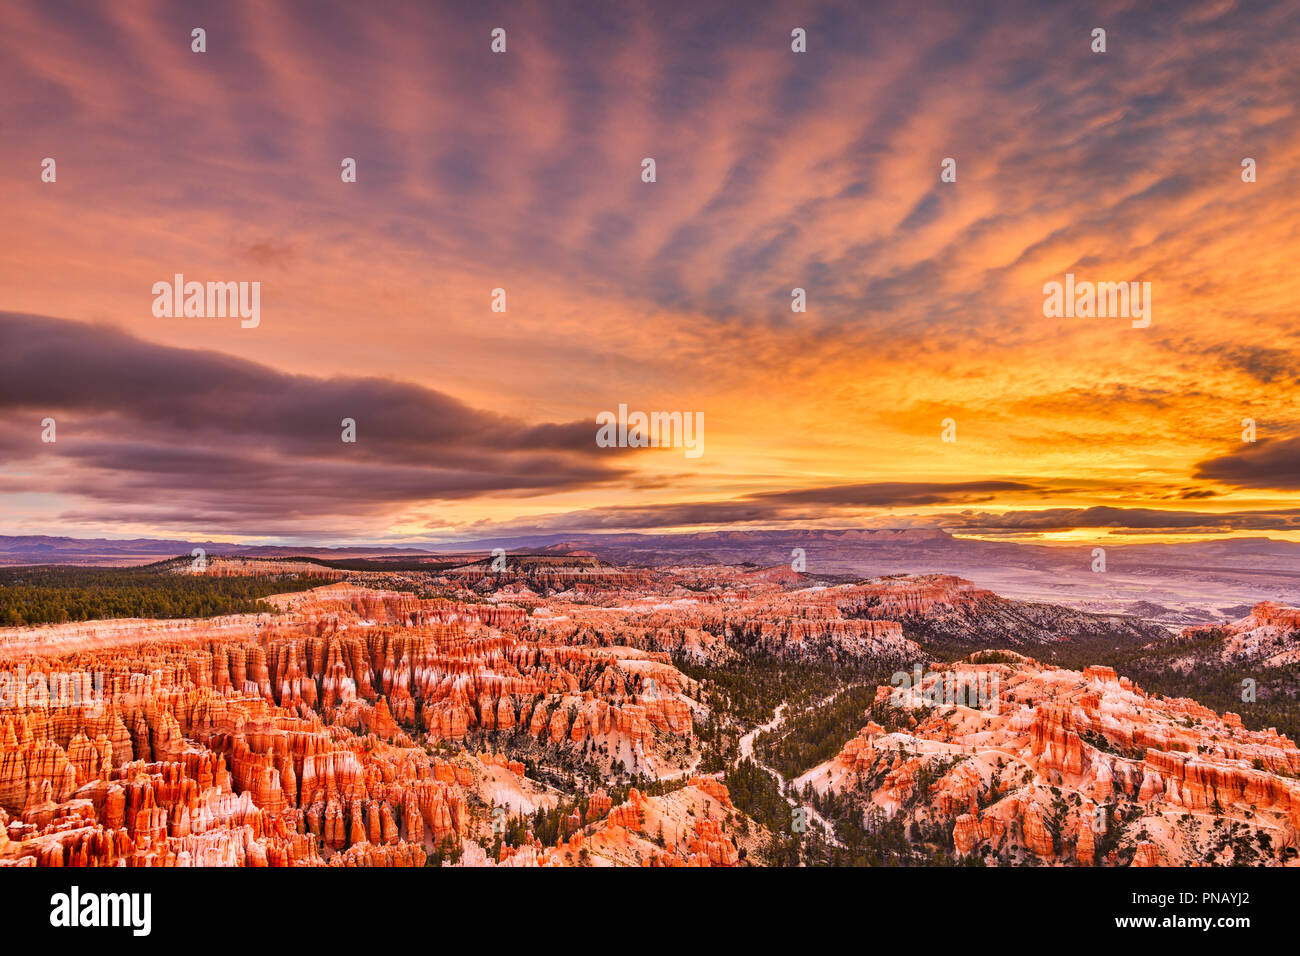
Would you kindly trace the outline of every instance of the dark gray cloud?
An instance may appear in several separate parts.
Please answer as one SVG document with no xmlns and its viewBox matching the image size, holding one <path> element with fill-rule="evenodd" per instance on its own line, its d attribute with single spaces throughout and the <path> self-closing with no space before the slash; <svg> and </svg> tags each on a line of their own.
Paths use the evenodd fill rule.
<svg viewBox="0 0 1300 956">
<path fill-rule="evenodd" d="M 1047 494 L 1050 486 L 1000 480 L 958 482 L 878 482 L 828 486 L 759 493 L 726 500 L 588 509 L 495 526 L 486 523 L 473 530 L 526 534 L 562 531 L 645 530 L 679 527 L 762 523 L 787 526 L 797 523 L 814 523 L 872 508 L 913 507 L 932 505 L 966 505 L 990 501 L 997 494 L 1018 493 L 1028 495 Z"/>
<path fill-rule="evenodd" d="M 920 506 L 942 504 L 964 504 L 991 500 L 995 495 L 1016 492 L 1026 493 L 1047 490 L 1045 486 L 1005 480 L 985 480 L 961 482 L 873 482 L 759 493 L 749 496 L 750 500 L 757 500 L 777 506 L 864 507 Z"/>
<path fill-rule="evenodd" d="M 1262 439 L 1248 446 L 1242 451 L 1207 459 L 1198 463 L 1193 478 L 1217 481 L 1233 487 L 1291 491 L 1300 489 L 1300 436 L 1277 440 Z"/>
<path fill-rule="evenodd" d="M 838 494 L 835 488 L 804 489 L 723 501 L 593 509 L 505 522 L 479 522 L 465 534 L 533 534 L 661 530 L 676 528 L 747 524 L 786 528 L 825 526 L 825 521 L 839 521 L 836 527 L 860 523 L 853 515 L 856 505 L 904 507 L 919 504 L 947 504 L 955 506 L 986 498 L 985 493 L 961 485 L 1015 485 L 1034 495 L 1043 491 L 1040 487 L 1009 482 L 935 483 L 884 483 L 879 486 L 849 486 L 859 491 Z M 868 520 L 866 527 L 930 527 L 958 534 L 993 536 L 1021 536 L 1085 529 L 1135 536 L 1173 533 L 1215 535 L 1236 532 L 1300 530 L 1300 509 L 1278 509 L 1211 514 L 1202 512 L 1100 506 L 991 513 L 968 510 L 940 514 L 879 517 Z"/>
<path fill-rule="evenodd" d="M 1084 508 L 1055 508 L 1038 511 L 1011 511 L 1001 514 L 964 514 L 942 517 L 939 521 L 946 529 L 956 532 L 991 534 L 1019 534 L 1027 532 L 1058 532 L 1084 528 L 1131 534 L 1163 533 L 1218 534 L 1235 531 L 1300 530 L 1300 509 L 1284 509 L 1245 511 L 1216 514 L 1203 512 L 1096 506 Z"/>
<path fill-rule="evenodd" d="M 0 312 L 0 460 L 9 465 L 38 463 L 49 470 L 22 488 L 7 479 L 4 490 L 55 491 L 131 508 L 131 517 L 187 515 L 191 521 L 250 529 L 257 522 L 363 513 L 380 506 L 496 494 L 525 495 L 576 489 L 621 478 L 620 451 L 596 448 L 594 422 L 531 424 L 469 406 L 445 393 L 389 379 L 293 375 L 224 354 L 151 344 L 114 329 L 34 316 Z M 48 415 L 57 419 L 57 443 L 41 443 L 39 421 Z M 342 419 L 356 420 L 357 443 L 341 442 Z"/>
</svg>

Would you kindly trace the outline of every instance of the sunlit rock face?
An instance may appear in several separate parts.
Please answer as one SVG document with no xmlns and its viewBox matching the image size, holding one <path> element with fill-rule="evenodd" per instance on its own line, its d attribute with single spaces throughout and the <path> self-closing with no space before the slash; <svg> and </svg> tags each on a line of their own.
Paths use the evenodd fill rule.
<svg viewBox="0 0 1300 956">
<path fill-rule="evenodd" d="M 1081 672 L 1057 669 L 1024 659 L 1012 664 L 962 666 L 996 675 L 999 692 L 996 707 L 930 706 L 916 688 L 880 687 L 876 711 L 894 716 L 892 728 L 872 721 L 831 760 L 805 773 L 795 783 L 822 793 L 861 793 L 865 816 L 901 817 L 925 839 L 941 840 L 959 855 L 979 854 L 988 862 L 1096 865 L 1294 865 L 1300 819 L 1300 752 L 1294 742 L 1273 730 L 1247 731 L 1235 713 L 1218 714 L 1190 700 L 1151 696 L 1107 667 L 1090 667 Z"/>
<path fill-rule="evenodd" d="M 931 661 L 903 630 L 919 621 L 966 627 L 1011 620 L 1024 608 L 950 575 L 897 576 L 850 583 L 822 582 L 782 567 L 682 567 L 630 572 L 552 562 L 522 569 L 513 581 L 470 572 L 423 574 L 406 591 L 381 585 L 393 574 L 363 575 L 265 599 L 275 612 L 192 620 L 118 620 L 0 630 L 0 674 L 22 675 L 0 705 L 0 866 L 376 866 L 735 865 L 753 862 L 768 833 L 733 803 L 696 731 L 712 723 L 711 698 L 684 670 L 776 660 L 784 667 L 828 661 L 976 676 L 980 694 L 956 700 L 931 696 L 923 684 L 880 687 L 855 736 L 834 757 L 792 781 L 799 793 L 830 794 L 869 830 L 896 823 L 920 854 L 1015 865 L 1294 864 L 1300 818 L 1300 754 L 1288 738 L 1186 700 L 1154 697 L 1108 667 L 1062 670 L 1005 649 L 955 665 Z M 1223 633 L 1223 645 L 1266 655 L 1293 638 L 1294 608 L 1261 604 Z M 1044 604 L 1021 637 L 1032 643 L 1055 612 Z"/>
<path fill-rule="evenodd" d="M 969 584 L 952 577 L 950 587 L 937 586 L 928 578 L 897 582 L 828 586 L 810 585 L 787 567 L 752 570 L 728 567 L 672 568 L 655 574 L 652 582 L 632 588 L 614 587 L 595 595 L 568 592 L 551 597 L 536 608 L 526 625 L 541 641 L 603 641 L 681 654 L 701 660 L 718 661 L 738 653 L 756 653 L 790 659 L 910 659 L 920 654 L 920 648 L 904 636 L 902 625 L 881 613 L 880 593 L 893 595 L 893 609 L 929 607 L 940 599 L 964 600 Z"/>
<path fill-rule="evenodd" d="M 440 577 L 443 582 L 481 592 L 494 592 L 504 588 L 526 589 L 534 593 L 551 594 L 561 592 L 588 594 L 612 588 L 633 588 L 650 584 L 655 576 L 650 571 L 613 566 L 584 552 L 561 555 L 546 555 L 502 556 L 498 559 L 486 559 L 446 570 Z"/>
<path fill-rule="evenodd" d="M 586 820 L 575 818 L 572 823 L 572 835 L 560 839 L 551 847 L 535 841 L 516 847 L 502 847 L 496 860 L 485 857 L 476 846 L 461 860 L 462 865 L 538 866 L 735 867 L 741 859 L 736 836 L 737 813 L 724 786 L 712 777 L 691 777 L 686 786 L 661 796 L 648 796 L 635 789 L 630 790 L 626 801 L 610 808 L 601 803 L 595 811 L 589 806 Z"/>
<path fill-rule="evenodd" d="M 420 866 L 438 850 L 461 856 L 470 837 L 484 834 L 493 804 L 524 814 L 557 803 L 557 793 L 527 778 L 520 761 L 474 758 L 459 746 L 471 730 L 525 732 L 541 741 L 574 749 L 595 746 L 651 772 L 664 764 L 657 751 L 664 739 L 689 746 L 694 686 L 663 653 L 627 647 L 573 646 L 526 640 L 524 608 L 429 599 L 341 584 L 271 598 L 282 613 L 171 621 L 122 620 L 5 631 L 0 650 L 0 671 L 39 678 L 16 689 L 0 713 L 0 865 L 255 866 Z M 705 817 L 664 860 L 725 863 L 735 857 Z M 603 791 L 590 802 L 602 818 L 611 812 Z"/>
</svg>

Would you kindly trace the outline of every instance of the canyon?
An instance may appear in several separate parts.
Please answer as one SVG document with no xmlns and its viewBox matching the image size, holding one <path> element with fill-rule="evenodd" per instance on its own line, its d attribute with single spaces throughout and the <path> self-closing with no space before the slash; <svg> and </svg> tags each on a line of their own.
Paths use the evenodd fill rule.
<svg viewBox="0 0 1300 956">
<path fill-rule="evenodd" d="M 178 619 L 121 618 L 0 629 L 0 672 L 11 676 L 0 711 L 0 866 L 725 866 L 773 864 L 791 823 L 770 807 L 804 808 L 823 846 L 842 851 L 846 824 L 866 832 L 902 825 L 913 844 L 961 860 L 1007 865 L 1294 864 L 1300 815 L 1300 753 L 1286 736 L 1184 699 L 1151 695 L 1104 665 L 1073 670 L 1042 663 L 1032 654 L 1054 640 L 1043 622 L 1068 618 L 1136 643 L 1145 633 L 1130 622 L 1060 609 L 1045 616 L 952 574 L 898 575 L 848 582 L 753 566 L 621 567 L 581 554 L 520 559 L 496 573 L 486 561 L 403 571 L 343 571 L 295 561 L 217 557 L 211 575 L 302 575 L 304 590 L 270 594 L 257 613 Z M 760 759 L 754 736 L 787 731 L 880 674 L 912 664 L 996 674 L 997 707 L 932 706 L 917 689 L 899 703 L 884 678 L 837 755 L 788 779 Z M 925 645 L 930 627 L 958 627 L 982 614 L 1026 623 L 996 650 L 945 663 Z M 729 673 L 766 701 L 767 681 L 853 679 L 767 710 L 722 691 Z M 1260 604 L 1239 631 L 1290 627 L 1300 610 Z"/>
</svg>

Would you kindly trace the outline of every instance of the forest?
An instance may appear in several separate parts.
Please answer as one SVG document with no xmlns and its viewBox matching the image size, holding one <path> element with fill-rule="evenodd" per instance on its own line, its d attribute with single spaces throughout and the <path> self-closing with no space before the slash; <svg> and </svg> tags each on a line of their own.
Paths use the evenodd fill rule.
<svg viewBox="0 0 1300 956">
<path fill-rule="evenodd" d="M 153 565 L 122 568 L 53 566 L 29 566 L 0 568 L 0 626 L 17 626 L 117 618 L 180 618 L 269 611 L 274 609 L 259 599 L 273 594 L 301 590 L 309 585 L 295 575 L 210 577 L 202 574 L 168 573 L 172 561 Z"/>
</svg>

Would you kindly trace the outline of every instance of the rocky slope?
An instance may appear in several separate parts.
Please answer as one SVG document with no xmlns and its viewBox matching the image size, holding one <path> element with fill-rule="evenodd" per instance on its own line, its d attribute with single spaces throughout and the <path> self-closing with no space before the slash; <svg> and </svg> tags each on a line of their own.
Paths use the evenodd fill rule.
<svg viewBox="0 0 1300 956">
<path fill-rule="evenodd" d="M 805 773 L 795 782 L 821 797 L 853 795 L 862 826 L 879 826 L 882 820 L 902 819 L 912 837 L 962 857 L 976 854 L 989 862 L 1100 865 L 1296 864 L 1300 809 L 1300 752 L 1293 741 L 1272 731 L 1246 731 L 1235 713 L 1219 715 L 1189 700 L 1152 697 L 1108 668 L 1096 667 L 1079 672 L 1052 668 L 1027 660 L 1006 664 L 961 665 L 957 670 L 994 681 L 997 699 L 983 708 L 928 701 L 923 688 L 880 687 L 875 712 L 885 723 L 871 722 L 833 759 Z"/>
<path fill-rule="evenodd" d="M 445 570 L 438 575 L 439 583 L 462 586 L 479 593 L 493 593 L 506 588 L 526 589 L 534 594 L 547 595 L 563 592 L 583 593 L 611 587 L 630 588 L 650 583 L 651 575 L 649 571 L 616 567 L 585 553 L 557 555 L 505 555 L 500 558 L 487 558 Z"/>
<path fill-rule="evenodd" d="M 467 866 L 569 866 L 730 867 L 738 865 L 747 854 L 748 825 L 732 804 L 726 788 L 712 777 L 692 777 L 685 787 L 662 796 L 648 796 L 632 788 L 625 801 L 611 807 L 607 798 L 589 803 L 586 814 L 573 814 L 565 828 L 567 834 L 550 847 L 534 840 L 515 847 L 502 847 L 495 860 L 475 844 L 459 864 Z"/>
<path fill-rule="evenodd" d="M 1224 625 L 1201 625 L 1183 629 L 1180 635 L 1184 642 L 1194 642 L 1199 639 L 1221 637 L 1221 641 L 1210 650 L 1220 663 L 1256 662 L 1265 667 L 1281 667 L 1300 663 L 1300 608 L 1269 602 L 1260 602 L 1253 607 L 1250 614 L 1232 623 Z M 1192 663 L 1195 659 L 1191 656 L 1178 659 L 1185 665 Z M 1170 642 L 1176 650 L 1178 642 Z"/>
<path fill-rule="evenodd" d="M 972 582 L 952 575 L 923 575 L 880 579 L 867 585 L 866 600 L 857 612 L 868 617 L 883 617 L 899 621 L 909 637 L 926 642 L 930 646 L 1027 648 L 1037 644 L 1107 639 L 1119 644 L 1145 642 L 1168 637 L 1169 631 L 1160 625 L 1126 615 L 1095 614 L 1056 604 L 1013 600 L 975 586 Z"/>
<path fill-rule="evenodd" d="M 533 630 L 556 640 L 600 640 L 599 634 L 615 634 L 620 642 L 715 660 L 737 652 L 754 652 L 786 659 L 820 657 L 831 659 L 858 658 L 911 659 L 921 650 L 905 637 L 899 622 L 856 613 L 869 599 L 864 585 L 819 586 L 785 568 L 752 570 L 744 568 L 683 568 L 657 574 L 654 587 L 609 591 L 585 600 L 550 600 L 529 619 Z M 900 596 L 909 589 L 898 587 Z"/>
</svg>

